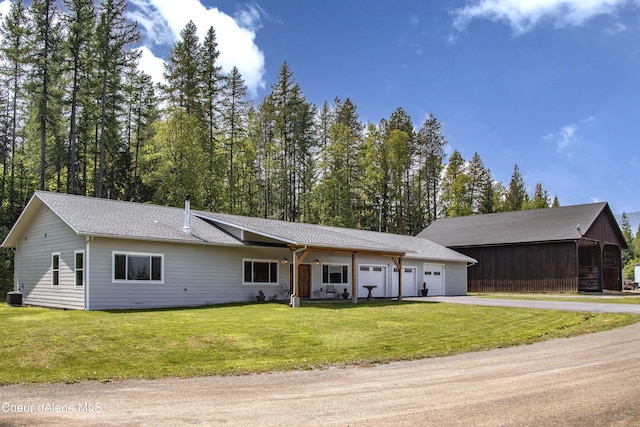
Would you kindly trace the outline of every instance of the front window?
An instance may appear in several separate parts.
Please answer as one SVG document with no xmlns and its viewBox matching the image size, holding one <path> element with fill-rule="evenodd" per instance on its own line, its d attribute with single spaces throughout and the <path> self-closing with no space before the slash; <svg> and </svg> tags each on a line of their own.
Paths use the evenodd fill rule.
<svg viewBox="0 0 640 427">
<path fill-rule="evenodd" d="M 75 251 L 75 262 L 74 266 L 75 276 L 75 287 L 82 287 L 84 284 L 84 251 Z"/>
<path fill-rule="evenodd" d="M 244 260 L 244 284 L 263 283 L 272 283 L 274 284 L 278 282 L 278 261 Z"/>
<path fill-rule="evenodd" d="M 113 281 L 136 282 L 150 282 L 163 283 L 163 260 L 164 256 L 160 254 L 119 253 L 113 252 L 114 268 Z"/>
<path fill-rule="evenodd" d="M 322 266 L 323 270 L 322 278 L 323 284 L 348 284 L 348 265 L 333 265 L 327 264 Z"/>
<path fill-rule="evenodd" d="M 52 286 L 55 287 L 59 287 L 60 285 L 60 253 L 53 253 L 52 256 L 51 268 L 52 274 L 51 272 Z"/>
</svg>

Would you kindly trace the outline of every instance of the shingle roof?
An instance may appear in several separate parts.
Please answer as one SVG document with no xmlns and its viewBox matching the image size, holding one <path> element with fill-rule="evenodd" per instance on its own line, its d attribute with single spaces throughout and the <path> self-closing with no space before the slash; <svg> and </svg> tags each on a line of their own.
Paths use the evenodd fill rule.
<svg viewBox="0 0 640 427">
<path fill-rule="evenodd" d="M 220 245 L 230 245 L 241 246 L 241 242 L 198 218 L 191 217 L 191 236 L 183 232 L 184 218 L 184 209 L 147 204 L 117 201 L 113 200 L 48 192 L 37 191 L 32 198 L 2 246 L 13 246 L 14 228 L 26 226 L 26 221 L 21 221 L 22 217 L 36 214 L 36 205 L 43 204 L 53 211 L 73 230 L 80 235 L 84 235 L 151 240 L 163 240 L 196 243 L 214 243 Z"/>
<path fill-rule="evenodd" d="M 428 240 L 410 236 L 346 228 L 310 224 L 296 223 L 260 218 L 245 217 L 225 214 L 197 212 L 197 214 L 227 224 L 234 224 L 246 230 L 281 239 L 299 245 L 303 245 L 383 252 L 389 252 L 406 253 L 406 258 L 415 258 L 448 261 L 475 262 L 473 259 Z"/>
<path fill-rule="evenodd" d="M 419 234 L 418 237 L 426 238 L 448 247 L 453 247 L 522 243 L 570 240 L 579 240 L 588 230 L 603 210 L 608 209 L 608 203 L 597 203 L 560 207 L 468 216 L 438 219 Z"/>
<path fill-rule="evenodd" d="M 15 247 L 15 241 L 41 206 L 46 206 L 79 235 L 148 240 L 161 240 L 190 243 L 239 246 L 253 243 L 243 241 L 212 224 L 222 225 L 268 237 L 279 243 L 300 246 L 306 245 L 320 248 L 378 252 L 416 258 L 446 261 L 475 262 L 474 260 L 429 240 L 415 237 L 336 227 L 299 223 L 198 211 L 191 211 L 190 221 L 191 235 L 183 232 L 185 209 L 56 193 L 37 191 L 3 243 L 3 247 Z"/>
</svg>

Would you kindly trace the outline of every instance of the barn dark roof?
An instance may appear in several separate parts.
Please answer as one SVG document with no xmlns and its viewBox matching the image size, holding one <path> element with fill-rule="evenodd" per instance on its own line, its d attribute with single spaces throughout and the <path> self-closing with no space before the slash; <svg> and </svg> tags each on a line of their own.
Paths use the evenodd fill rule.
<svg viewBox="0 0 640 427">
<path fill-rule="evenodd" d="M 579 240 L 589 233 L 591 228 L 599 217 L 604 214 L 613 222 L 619 238 L 624 240 L 610 208 L 606 202 L 587 204 L 560 207 L 478 215 L 438 219 L 418 235 L 448 247 L 454 248 L 458 247 L 526 243 L 556 241 Z"/>
</svg>

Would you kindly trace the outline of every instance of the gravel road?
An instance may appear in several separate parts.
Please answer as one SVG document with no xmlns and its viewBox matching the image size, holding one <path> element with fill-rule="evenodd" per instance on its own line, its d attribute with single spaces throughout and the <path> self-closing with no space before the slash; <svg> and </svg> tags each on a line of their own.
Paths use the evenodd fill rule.
<svg viewBox="0 0 640 427">
<path fill-rule="evenodd" d="M 609 331 L 572 338 L 556 339 L 536 344 L 446 357 L 373 366 L 332 368 L 260 375 L 157 380 L 136 380 L 107 383 L 88 382 L 68 385 L 19 385 L 0 387 L 0 426 L 109 425 L 184 426 L 188 425 L 227 426 L 413 426 L 417 425 L 502 426 L 639 426 L 640 422 L 640 324 Z"/>
</svg>

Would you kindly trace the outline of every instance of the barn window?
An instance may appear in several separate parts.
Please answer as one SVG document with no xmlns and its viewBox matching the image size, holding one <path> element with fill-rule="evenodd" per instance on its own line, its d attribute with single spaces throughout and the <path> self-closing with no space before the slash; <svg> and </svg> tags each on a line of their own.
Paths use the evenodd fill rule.
<svg viewBox="0 0 640 427">
<path fill-rule="evenodd" d="M 243 284 L 278 283 L 278 262 L 271 260 L 266 261 L 262 260 L 243 260 L 244 270 L 244 277 Z"/>
<path fill-rule="evenodd" d="M 348 265 L 331 265 L 327 264 L 322 266 L 323 271 L 322 280 L 323 284 L 344 284 L 348 283 Z"/>
<path fill-rule="evenodd" d="M 140 282 L 163 283 L 163 277 L 164 255 L 160 254 L 154 254 L 113 252 L 113 282 Z"/>
</svg>

